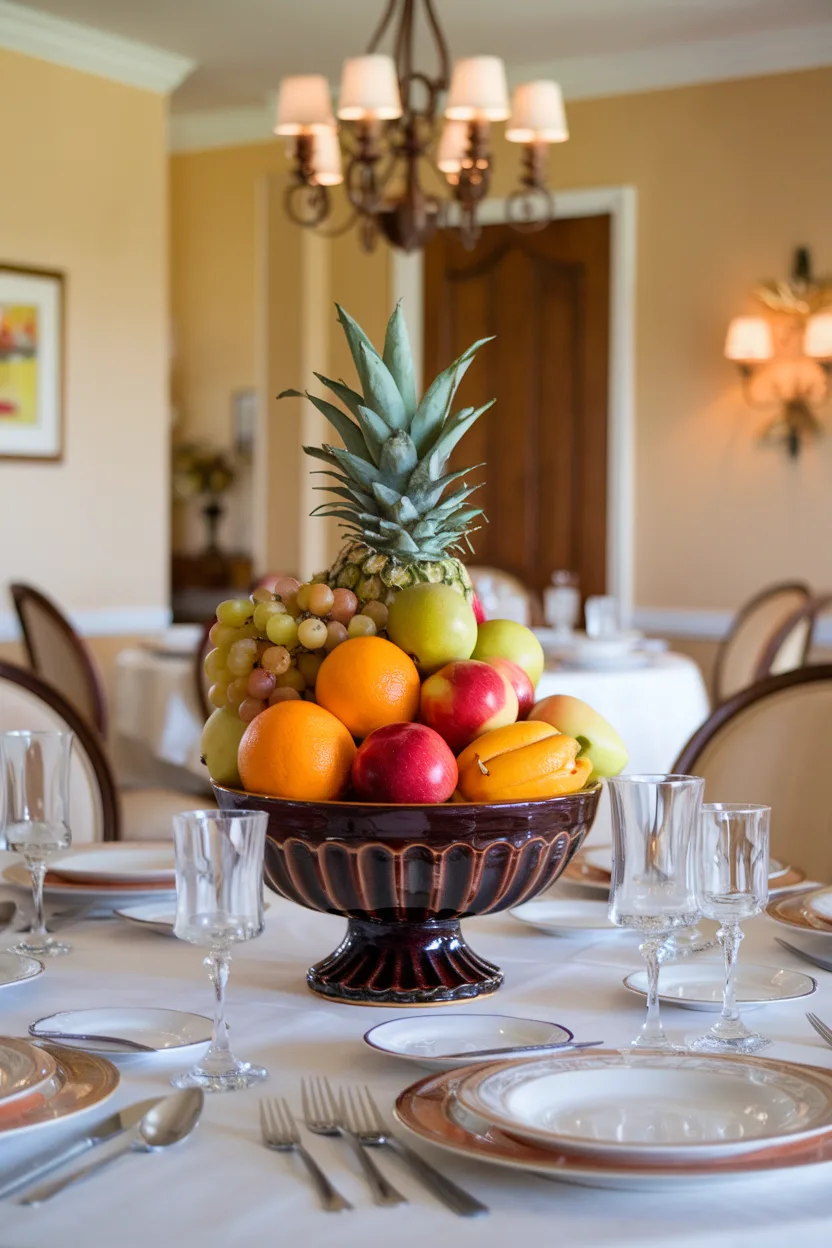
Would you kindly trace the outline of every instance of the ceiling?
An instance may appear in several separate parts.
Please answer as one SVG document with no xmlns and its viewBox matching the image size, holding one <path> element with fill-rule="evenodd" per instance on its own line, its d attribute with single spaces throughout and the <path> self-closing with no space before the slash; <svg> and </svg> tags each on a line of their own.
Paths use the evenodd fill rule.
<svg viewBox="0 0 832 1248">
<path fill-rule="evenodd" d="M 385 4 L 381 0 L 211 0 L 18 0 L 24 7 L 62 17 L 192 58 L 198 66 L 172 97 L 177 113 L 261 105 L 285 73 L 320 71 L 336 82 L 343 56 L 363 50 Z M 511 0 L 434 0 L 454 55 L 494 52 L 502 55 L 510 68 L 579 58 L 654 51 L 660 56 L 663 48 L 696 42 L 790 31 L 830 22 L 831 0 Z"/>
</svg>

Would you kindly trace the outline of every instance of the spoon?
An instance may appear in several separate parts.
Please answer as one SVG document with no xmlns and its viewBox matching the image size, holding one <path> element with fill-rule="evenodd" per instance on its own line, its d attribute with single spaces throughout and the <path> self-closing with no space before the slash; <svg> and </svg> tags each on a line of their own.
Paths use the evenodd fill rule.
<svg viewBox="0 0 832 1248">
<path fill-rule="evenodd" d="M 198 1123 L 204 1101 L 204 1094 L 201 1088 L 191 1088 L 173 1094 L 156 1103 L 142 1118 L 134 1131 L 126 1135 L 118 1147 L 103 1157 L 61 1178 L 41 1184 L 28 1192 L 18 1204 L 33 1205 L 42 1203 L 66 1188 L 107 1165 L 116 1158 L 128 1152 L 151 1152 L 179 1142 L 187 1137 Z"/>
</svg>

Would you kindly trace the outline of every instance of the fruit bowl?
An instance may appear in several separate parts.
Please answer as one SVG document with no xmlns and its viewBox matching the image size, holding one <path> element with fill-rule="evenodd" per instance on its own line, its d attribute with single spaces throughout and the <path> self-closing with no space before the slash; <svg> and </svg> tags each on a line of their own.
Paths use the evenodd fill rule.
<svg viewBox="0 0 832 1248">
<path fill-rule="evenodd" d="M 310 989 L 337 1001 L 366 1005 L 422 1006 L 463 1001 L 495 992 L 504 978 L 500 969 L 477 955 L 464 941 L 459 920 L 506 909 L 536 896 L 560 876 L 592 826 L 601 788 L 599 784 L 572 794 L 542 800 L 486 804 L 385 805 L 345 801 L 307 802 L 261 796 L 213 784 L 221 810 L 256 809 L 269 816 L 265 863 L 265 881 L 276 893 L 311 909 L 344 916 L 349 923 L 341 946 L 306 973 Z"/>
</svg>

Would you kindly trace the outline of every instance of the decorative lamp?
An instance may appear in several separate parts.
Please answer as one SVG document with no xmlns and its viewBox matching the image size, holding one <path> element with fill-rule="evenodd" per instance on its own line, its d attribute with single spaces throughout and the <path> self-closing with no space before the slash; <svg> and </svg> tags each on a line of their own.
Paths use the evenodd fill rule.
<svg viewBox="0 0 832 1248">
<path fill-rule="evenodd" d="M 296 136 L 334 127 L 335 119 L 333 115 L 328 82 L 323 75 L 299 75 L 285 78 L 281 83 L 278 95 L 276 121 L 274 132 L 280 136 Z"/>
<path fill-rule="evenodd" d="M 338 118 L 348 121 L 385 121 L 400 118 L 403 111 L 395 63 L 392 57 L 380 54 L 371 54 L 347 59 L 343 63 L 339 95 Z"/>
<path fill-rule="evenodd" d="M 747 363 L 769 360 L 774 355 L 771 327 L 763 317 L 742 316 L 734 318 L 730 323 L 725 344 L 725 357 L 736 362 Z"/>
<path fill-rule="evenodd" d="M 457 61 L 454 65 L 449 94 L 444 113 L 446 119 L 485 122 L 505 120 L 509 115 L 509 102 L 504 64 L 501 58 L 494 56 L 480 56 Z"/>
<path fill-rule="evenodd" d="M 513 93 L 511 111 L 505 134 L 507 141 L 518 143 L 558 143 L 568 140 L 569 134 L 561 89 L 556 82 L 548 80 L 537 80 L 518 86 Z"/>
</svg>

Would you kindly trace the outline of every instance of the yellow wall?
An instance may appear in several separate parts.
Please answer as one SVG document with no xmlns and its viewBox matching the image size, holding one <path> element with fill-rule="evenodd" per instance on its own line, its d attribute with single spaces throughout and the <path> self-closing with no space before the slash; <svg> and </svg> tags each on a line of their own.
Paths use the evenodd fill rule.
<svg viewBox="0 0 832 1248">
<path fill-rule="evenodd" d="M 65 450 L 61 464 L 0 461 L 0 586 L 14 578 L 41 584 L 69 608 L 82 610 L 164 606 L 168 599 L 168 331 L 165 200 L 167 172 L 164 100 L 159 96 L 0 49 L 0 114 L 3 118 L 3 175 L 0 196 L 0 261 L 65 271 Z"/>
<path fill-rule="evenodd" d="M 750 307 L 749 289 L 759 277 L 787 275 L 794 245 L 811 245 L 818 273 L 832 270 L 832 240 L 828 226 L 832 187 L 827 128 L 832 109 L 832 70 L 823 70 L 573 103 L 569 107 L 571 142 L 551 150 L 551 180 L 556 189 L 627 184 L 636 188 L 638 223 L 636 358 L 636 604 L 656 607 L 733 608 L 759 586 L 778 577 L 801 575 L 820 586 L 832 583 L 826 536 L 832 527 L 832 437 L 808 449 L 796 465 L 780 450 L 757 447 L 754 436 L 766 418 L 745 408 L 734 369 L 721 357 L 725 328 L 730 317 Z M 216 392 L 208 398 L 205 376 L 180 390 L 189 421 L 213 429 L 233 387 L 242 383 L 246 358 L 253 363 L 253 275 L 241 274 L 241 263 L 254 264 L 254 185 L 265 172 L 285 169 L 281 146 L 274 144 L 174 156 L 172 182 L 174 233 L 173 289 L 181 352 L 180 383 L 204 364 Z M 331 244 L 331 296 L 346 303 L 378 339 L 388 304 L 387 258 L 361 256 L 352 236 Z M 497 138 L 495 194 L 511 189 L 519 150 Z M 225 291 L 238 301 L 225 320 L 231 339 L 211 333 Z M 334 333 L 330 353 L 336 376 L 347 367 Z M 282 296 L 289 305 L 301 297 L 290 279 Z M 179 252 L 186 236 L 187 274 Z"/>
</svg>

